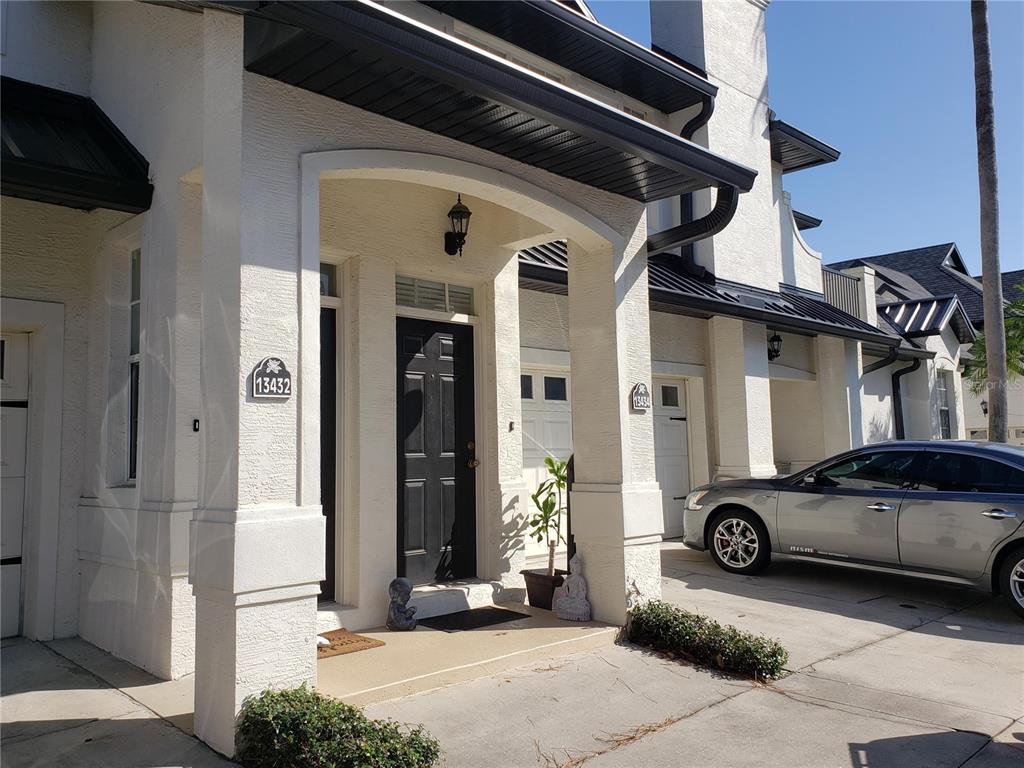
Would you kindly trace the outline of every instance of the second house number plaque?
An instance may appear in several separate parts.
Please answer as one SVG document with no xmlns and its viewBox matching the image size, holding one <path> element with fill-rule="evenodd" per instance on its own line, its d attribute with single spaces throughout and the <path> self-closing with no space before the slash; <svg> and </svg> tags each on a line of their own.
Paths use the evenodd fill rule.
<svg viewBox="0 0 1024 768">
<path fill-rule="evenodd" d="M 292 382 L 291 375 L 282 359 L 278 357 L 271 356 L 263 359 L 254 369 L 251 375 L 252 385 L 252 398 L 258 400 L 286 400 L 292 396 Z"/>
</svg>

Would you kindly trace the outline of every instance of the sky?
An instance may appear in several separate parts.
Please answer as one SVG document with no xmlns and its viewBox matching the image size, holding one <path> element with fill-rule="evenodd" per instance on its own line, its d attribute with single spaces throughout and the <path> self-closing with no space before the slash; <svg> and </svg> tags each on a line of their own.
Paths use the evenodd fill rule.
<svg viewBox="0 0 1024 768">
<path fill-rule="evenodd" d="M 823 253 L 825 263 L 953 241 L 974 274 L 980 274 L 979 226 L 973 68 L 970 9 L 967 1 L 773 0 L 766 13 L 769 66 L 769 102 L 779 118 L 841 150 L 838 162 L 788 174 L 783 178 L 795 209 L 824 220 L 819 228 L 802 233 L 810 245 Z M 1000 216 L 1000 252 L 1002 271 L 1024 269 L 1024 1 L 998 0 L 988 5 L 994 77 Z M 597 0 L 587 2 L 602 23 L 645 45 L 650 45 L 649 4 L 644 0 Z"/>
</svg>

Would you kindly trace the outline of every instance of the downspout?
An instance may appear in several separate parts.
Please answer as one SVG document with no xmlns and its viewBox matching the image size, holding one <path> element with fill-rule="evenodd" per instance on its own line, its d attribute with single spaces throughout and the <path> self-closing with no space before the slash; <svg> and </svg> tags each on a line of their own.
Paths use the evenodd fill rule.
<svg viewBox="0 0 1024 768">
<path fill-rule="evenodd" d="M 733 187 L 720 187 L 717 191 L 716 201 L 711 211 L 706 216 L 692 221 L 692 192 L 679 197 L 680 219 L 687 222 L 656 234 L 648 239 L 647 245 L 648 256 L 678 248 L 680 256 L 691 262 L 693 258 L 692 249 L 688 248 L 694 243 L 712 236 L 726 227 L 734 215 L 738 204 L 739 190 Z M 703 100 L 700 111 L 684 125 L 680 133 L 681 137 L 688 141 L 692 141 L 694 133 L 709 122 L 715 103 L 713 96 L 707 95 Z"/>
<path fill-rule="evenodd" d="M 894 418 L 895 436 L 897 440 L 901 440 L 905 439 L 905 429 L 900 382 L 900 378 L 919 369 L 921 364 L 921 358 L 916 358 L 911 365 L 893 372 L 892 379 L 893 412 Z"/>
<path fill-rule="evenodd" d="M 881 369 L 889 365 L 895 361 L 898 355 L 898 347 L 889 347 L 888 351 L 885 357 L 865 367 L 861 373 L 865 375 Z"/>
</svg>

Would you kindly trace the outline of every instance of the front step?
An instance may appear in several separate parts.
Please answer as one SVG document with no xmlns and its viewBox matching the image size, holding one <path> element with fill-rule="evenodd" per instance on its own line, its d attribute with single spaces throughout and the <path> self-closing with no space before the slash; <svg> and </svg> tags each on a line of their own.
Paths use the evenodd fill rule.
<svg viewBox="0 0 1024 768">
<path fill-rule="evenodd" d="M 421 619 L 444 615 L 472 609 L 491 606 L 501 602 L 523 602 L 526 590 L 505 588 L 500 582 L 473 579 L 415 586 L 408 605 L 416 608 L 416 618 Z"/>
</svg>

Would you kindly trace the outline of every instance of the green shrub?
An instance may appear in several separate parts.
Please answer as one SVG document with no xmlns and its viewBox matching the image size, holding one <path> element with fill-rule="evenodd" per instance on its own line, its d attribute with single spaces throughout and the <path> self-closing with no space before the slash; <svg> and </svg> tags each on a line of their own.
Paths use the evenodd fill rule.
<svg viewBox="0 0 1024 768">
<path fill-rule="evenodd" d="M 245 698 L 237 724 L 237 760 L 247 768 L 425 768 L 436 763 L 440 752 L 439 743 L 421 728 L 407 730 L 392 722 L 368 719 L 359 709 L 319 694 L 303 686 L 295 689 L 265 692 Z"/>
<path fill-rule="evenodd" d="M 628 636 L 632 642 L 666 652 L 678 654 L 695 662 L 729 672 L 756 678 L 773 679 L 780 676 L 789 657 L 788 651 L 776 640 L 742 631 L 731 625 L 724 626 L 709 618 L 692 613 L 660 601 L 652 601 L 635 608 L 629 617 Z"/>
</svg>

